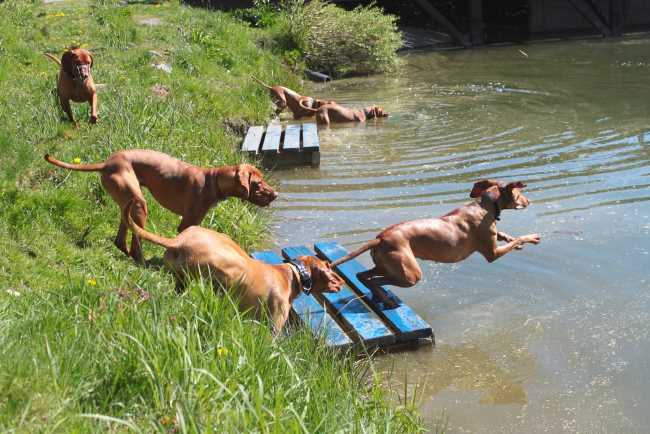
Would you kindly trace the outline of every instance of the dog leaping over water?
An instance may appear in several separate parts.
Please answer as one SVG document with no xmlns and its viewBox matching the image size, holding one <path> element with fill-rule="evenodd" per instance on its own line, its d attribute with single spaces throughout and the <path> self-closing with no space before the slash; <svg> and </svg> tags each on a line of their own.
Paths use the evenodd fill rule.
<svg viewBox="0 0 650 434">
<path fill-rule="evenodd" d="M 505 183 L 493 180 L 483 180 L 474 184 L 470 197 L 479 199 L 438 218 L 424 219 L 404 222 L 391 226 L 353 252 L 333 262 L 334 267 L 356 257 L 369 250 L 374 263 L 373 268 L 359 274 L 358 278 L 368 286 L 376 297 L 388 307 L 394 307 L 394 302 L 379 287 L 383 285 L 392 285 L 400 287 L 411 287 L 421 280 L 422 274 L 416 258 L 445 263 L 455 263 L 463 260 L 475 252 L 479 252 L 488 262 L 492 262 L 515 249 L 521 249 L 525 243 L 538 244 L 541 240 L 540 234 L 531 234 L 515 237 L 497 231 L 496 222 L 500 218 L 501 210 L 526 208 L 530 202 L 521 192 L 527 186 L 521 182 Z M 498 245 L 497 241 L 506 241 L 504 245 Z"/>
</svg>

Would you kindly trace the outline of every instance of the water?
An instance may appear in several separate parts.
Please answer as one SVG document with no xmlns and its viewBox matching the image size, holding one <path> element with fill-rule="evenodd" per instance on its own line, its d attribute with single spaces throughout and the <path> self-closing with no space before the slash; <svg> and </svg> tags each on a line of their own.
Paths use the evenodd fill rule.
<svg viewBox="0 0 650 434">
<path fill-rule="evenodd" d="M 640 39 L 614 42 L 591 41 L 408 55 L 398 75 L 345 80 L 310 89 L 316 95 L 334 98 L 349 106 L 382 105 L 393 115 L 389 119 L 360 125 L 335 126 L 321 130 L 322 159 L 320 170 L 304 169 L 275 173 L 281 197 L 275 204 L 275 233 L 278 246 L 334 239 L 351 249 L 392 223 L 443 214 L 466 202 L 473 182 L 486 177 L 527 182 L 531 207 L 521 211 L 505 210 L 498 228 L 511 234 L 541 233 L 543 242 L 511 253 L 489 265 L 478 253 L 455 265 L 420 261 L 425 277 L 416 287 L 394 290 L 435 328 L 437 346 L 378 358 L 375 367 L 398 385 L 406 378 L 411 392 L 417 391 L 424 416 L 431 421 L 446 413 L 450 433 L 547 432 L 650 432 L 650 406 L 646 398 L 650 383 L 650 98 L 650 40 Z M 360 260 L 369 266 L 367 253 Z"/>
</svg>

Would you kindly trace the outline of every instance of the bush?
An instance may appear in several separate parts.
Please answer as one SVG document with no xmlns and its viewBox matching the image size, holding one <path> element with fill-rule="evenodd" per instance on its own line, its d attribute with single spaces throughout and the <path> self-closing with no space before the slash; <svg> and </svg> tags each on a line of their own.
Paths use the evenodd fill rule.
<svg viewBox="0 0 650 434">
<path fill-rule="evenodd" d="M 301 0 L 286 0 L 281 5 L 280 16 L 275 25 L 275 40 L 285 51 L 296 50 L 302 52 L 308 67 L 337 77 L 387 72 L 394 70 L 397 63 L 396 50 L 401 46 L 401 37 L 396 25 L 396 17 L 384 14 L 382 9 L 373 5 L 357 7 L 351 12 L 321 0 L 314 0 L 306 4 Z"/>
</svg>

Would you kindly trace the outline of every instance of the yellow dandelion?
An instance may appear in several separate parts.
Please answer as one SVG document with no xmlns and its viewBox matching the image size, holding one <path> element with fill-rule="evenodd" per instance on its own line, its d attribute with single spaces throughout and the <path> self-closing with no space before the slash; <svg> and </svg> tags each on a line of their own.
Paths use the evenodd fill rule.
<svg viewBox="0 0 650 434">
<path fill-rule="evenodd" d="M 91 286 L 96 286 L 97 284 L 97 283 L 96 279 L 92 278 L 91 278 L 89 279 L 88 279 L 86 283 Z"/>
<path fill-rule="evenodd" d="M 78 157 L 77 157 L 73 159 L 73 163 L 75 164 L 79 164 L 81 163 L 81 159 Z"/>
<path fill-rule="evenodd" d="M 61 12 L 57 12 L 55 13 L 46 15 L 48 16 L 46 17 L 52 18 L 61 17 L 65 16 L 65 13 Z"/>
<path fill-rule="evenodd" d="M 217 348 L 216 352 L 218 357 L 223 357 L 227 355 L 228 355 L 229 351 L 226 347 L 221 347 L 221 346 Z"/>
</svg>

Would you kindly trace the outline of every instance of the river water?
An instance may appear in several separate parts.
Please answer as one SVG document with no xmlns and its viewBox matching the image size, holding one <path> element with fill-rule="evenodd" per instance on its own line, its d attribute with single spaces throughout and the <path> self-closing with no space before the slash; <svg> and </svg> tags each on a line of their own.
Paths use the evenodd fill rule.
<svg viewBox="0 0 650 434">
<path fill-rule="evenodd" d="M 541 233 L 541 245 L 529 245 L 490 264 L 477 254 L 456 265 L 420 261 L 425 277 L 416 287 L 394 291 L 434 327 L 437 346 L 376 358 L 375 368 L 398 387 L 406 380 L 410 393 L 417 393 L 423 414 L 431 424 L 444 413 L 451 433 L 623 432 L 632 433 L 650 432 L 650 139 L 650 39 L 629 39 L 621 41 L 583 41 L 406 55 L 399 74 L 346 80 L 310 88 L 311 93 L 352 106 L 381 104 L 392 114 L 388 119 L 357 125 L 340 125 L 320 130 L 322 151 L 321 168 L 274 172 L 281 196 L 274 204 L 276 241 L 279 246 L 335 239 L 350 249 L 371 238 L 388 225 L 405 220 L 439 216 L 466 202 L 473 182 L 483 178 L 526 181 L 531 206 L 523 211 L 505 210 L 498 228 L 510 234 Z M 359 259 L 369 266 L 368 253 Z"/>
</svg>

